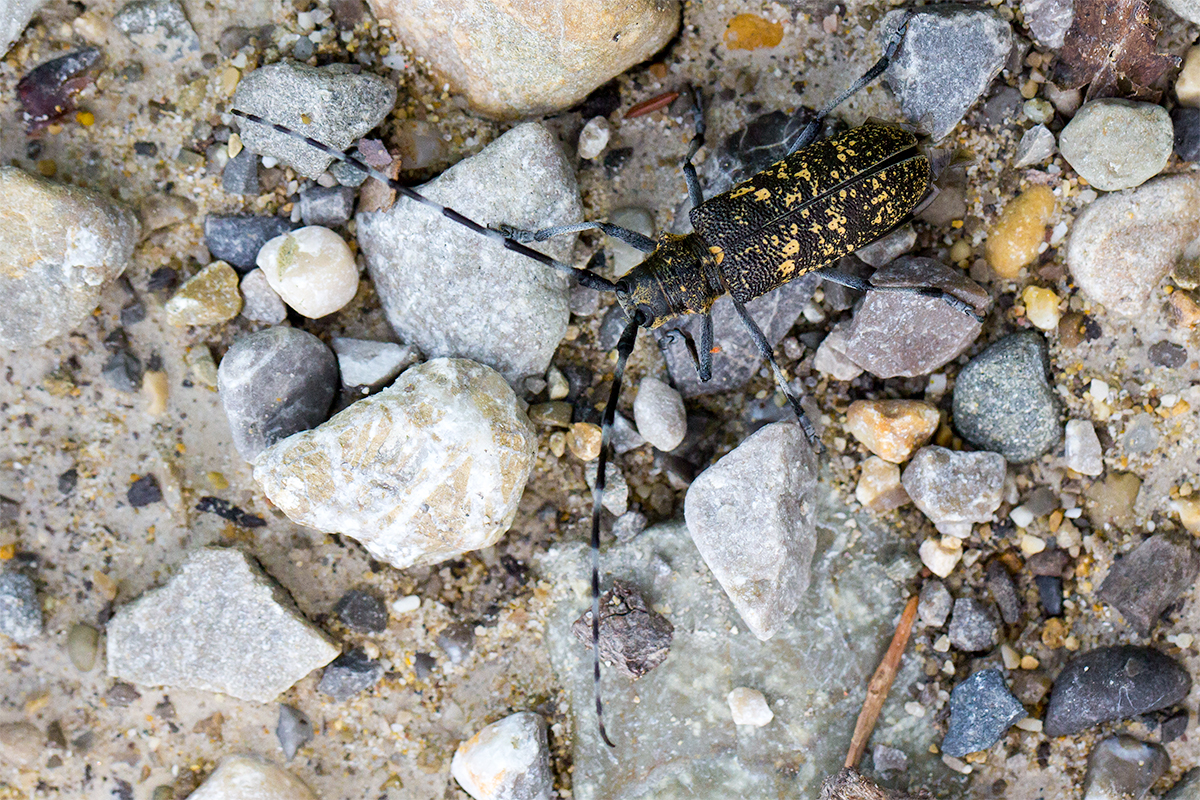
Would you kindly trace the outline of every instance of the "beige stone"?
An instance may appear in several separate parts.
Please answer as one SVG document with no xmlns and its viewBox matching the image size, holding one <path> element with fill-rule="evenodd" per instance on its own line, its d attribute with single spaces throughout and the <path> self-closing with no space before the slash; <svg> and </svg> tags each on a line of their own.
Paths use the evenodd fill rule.
<svg viewBox="0 0 1200 800">
<path fill-rule="evenodd" d="M 876 456 L 871 456 L 864 461 L 861 468 L 861 475 L 855 491 L 856 499 L 865 507 L 877 512 L 885 512 L 911 502 L 901 482 L 901 474 L 899 466 Z"/>
<path fill-rule="evenodd" d="M 190 797 L 194 800 L 316 800 L 316 796 L 301 780 L 267 759 L 254 755 L 237 755 L 225 758 L 220 765 Z"/>
<path fill-rule="evenodd" d="M 874 454 L 890 462 L 899 463 L 907 460 L 915 449 L 928 442 L 939 426 L 940 416 L 936 407 L 924 401 L 907 400 L 853 401 L 847 413 L 846 429 L 850 432 Z"/>
<path fill-rule="evenodd" d="M 1176 92 L 1180 105 L 1194 107 L 1200 107 L 1200 46 L 1193 46 L 1186 53 L 1183 64 L 1175 85 Z"/>
<path fill-rule="evenodd" d="M 165 305 L 166 316 L 169 323 L 176 326 L 195 325 L 209 325 L 223 323 L 236 317 L 242 306 L 238 275 L 230 265 L 223 261 L 215 261 L 187 280 Z"/>
</svg>

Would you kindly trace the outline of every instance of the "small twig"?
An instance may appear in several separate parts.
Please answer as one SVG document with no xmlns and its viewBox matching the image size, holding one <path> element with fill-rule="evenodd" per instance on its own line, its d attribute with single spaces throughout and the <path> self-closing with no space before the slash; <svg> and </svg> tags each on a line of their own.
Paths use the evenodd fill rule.
<svg viewBox="0 0 1200 800">
<path fill-rule="evenodd" d="M 909 639 L 917 610 L 918 598 L 914 595 L 907 603 L 888 649 L 869 683 L 862 710 L 857 720 L 845 763 L 846 768 L 855 768 L 862 756 L 899 668 L 900 661 Z"/>
</svg>

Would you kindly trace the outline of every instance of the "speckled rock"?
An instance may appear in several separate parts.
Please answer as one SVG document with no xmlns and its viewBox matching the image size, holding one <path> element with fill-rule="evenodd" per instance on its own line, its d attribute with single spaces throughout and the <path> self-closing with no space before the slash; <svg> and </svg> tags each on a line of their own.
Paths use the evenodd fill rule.
<svg viewBox="0 0 1200 800">
<path fill-rule="evenodd" d="M 202 785 L 188 796 L 192 800 L 317 800 L 317 796 L 301 781 L 290 773 L 266 759 L 256 755 L 227 756 Z"/>
<path fill-rule="evenodd" d="M 1007 688 L 1001 670 L 988 669 L 974 673 L 954 687 L 950 700 L 950 719 L 947 733 L 941 748 L 947 755 L 958 757 L 989 748 L 999 740 L 1012 724 L 1026 716 L 1026 710 Z"/>
<path fill-rule="evenodd" d="M 185 56 L 200 51 L 199 38 L 187 18 L 181 5 L 173 0 L 133 0 L 124 5 L 113 17 L 113 25 L 119 29 L 141 48 L 172 61 L 177 61 Z"/>
<path fill-rule="evenodd" d="M 957 649 L 966 652 L 982 652 L 992 650 L 999 642 L 999 622 L 994 609 L 990 604 L 980 602 L 971 598 L 960 598 L 955 601 L 951 615 L 948 634 L 951 645 Z"/>
<path fill-rule="evenodd" d="M 107 675 L 145 686 L 162 686 L 222 693 L 266 704 L 307 674 L 336 657 L 339 651 L 329 638 L 298 613 L 289 595 L 236 548 L 207 548 L 193 552 L 165 586 L 145 593 L 139 599 L 118 609 L 107 625 Z"/>
<path fill-rule="evenodd" d="M 389 383 L 405 369 L 420 360 L 420 354 L 414 347 L 395 343 L 338 337 L 334 337 L 330 342 L 337 357 L 342 385 L 346 387 L 361 387 L 378 388 Z"/>
<path fill-rule="evenodd" d="M 1192 587 L 1200 570 L 1200 558 L 1189 540 L 1178 534 L 1159 533 L 1145 540 L 1129 553 L 1115 563 L 1100 587 L 1097 597 L 1117 608 L 1128 623 L 1142 636 L 1148 636 L 1162 612 L 1185 591 Z"/>
<path fill-rule="evenodd" d="M 1074 19 L 1074 7 L 1071 0 L 1022 0 L 1021 5 L 1026 24 L 1035 39 L 1040 45 L 1053 50 L 1059 50 L 1063 45 L 1065 36 Z"/>
<path fill-rule="evenodd" d="M 993 452 L 959 452 L 936 446 L 928 446 L 920 449 L 901 475 L 904 488 L 914 503 L 935 525 L 941 533 L 962 538 L 969 536 L 974 523 L 990 520 L 1001 501 L 1006 468 L 1003 457 Z"/>
<path fill-rule="evenodd" d="M 28 722 L 20 721 L 16 722 L 0 723 L 0 756 L 6 763 L 18 766 L 24 766 L 35 763 L 43 749 L 44 736 L 36 726 Z"/>
<path fill-rule="evenodd" d="M 816 483 L 816 459 L 799 425 L 786 420 L 763 427 L 695 478 L 685 497 L 685 520 L 697 548 L 745 622 L 759 639 L 768 639 L 791 617 L 809 583 L 809 570 L 816 544 L 813 499 Z"/>
<path fill-rule="evenodd" d="M 1044 732 L 1049 738 L 1081 732 L 1101 722 L 1124 719 L 1177 704 L 1187 696 L 1192 682 L 1188 671 L 1175 660 L 1151 647 L 1112 646 L 1099 648 L 1076 656 L 1065 665 L 1055 681 L 1044 719 Z"/>
<path fill-rule="evenodd" d="M 451 761 L 450 772 L 459 785 L 476 800 L 550 800 L 554 795 L 546 723 L 540 715 L 530 712 L 518 712 L 489 725 L 459 745 Z"/>
<path fill-rule="evenodd" d="M 953 598 L 942 582 L 938 580 L 930 579 L 923 584 L 919 595 L 918 614 L 922 622 L 931 627 L 941 627 L 949 616 L 953 603 Z"/>
<path fill-rule="evenodd" d="M 26 644 L 41 635 L 43 627 L 43 617 L 34 582 L 29 576 L 14 572 L 0 573 L 0 632 L 19 644 Z"/>
<path fill-rule="evenodd" d="M 1104 471 L 1101 445 L 1092 423 L 1086 420 L 1071 420 L 1066 423 L 1065 429 L 1064 458 L 1069 468 L 1082 474 L 1092 476 L 1100 475 Z"/>
<path fill-rule="evenodd" d="M 437 0 L 371 0 L 370 5 L 377 18 L 391 20 L 397 36 L 450 83 L 452 93 L 465 95 L 473 110 L 498 119 L 533 117 L 566 109 L 586 97 L 593 89 L 654 54 L 674 36 L 680 21 L 679 0 L 637 0 L 615 4 L 598 0 L 579 2 L 521 0 L 515 3 L 478 0 L 447 5 Z"/>
<path fill-rule="evenodd" d="M 434 563 L 495 543 L 511 524 L 535 458 L 536 436 L 510 387 L 494 370 L 464 359 L 436 359 L 406 370 L 388 389 L 357 402 L 320 427 L 285 439 L 260 455 L 253 475 L 269 499 L 295 522 L 327 532 L 348 535 L 358 540 L 376 557 L 399 568 Z"/>
<path fill-rule="evenodd" d="M 1064 158 L 1089 184 L 1102 191 L 1115 191 L 1136 187 L 1162 171 L 1174 148 L 1174 126 L 1166 109 L 1159 105 L 1113 98 L 1102 98 L 1085 103 L 1059 135 L 1059 148 Z"/>
<path fill-rule="evenodd" d="M 0 318 L 0 347 L 16 350 L 36 347 L 79 326 L 97 306 L 103 286 L 123 272 L 141 233 L 135 212 L 95 192 L 76 187 L 59 185 L 10 166 L 1 166 L 0 171 L 0 279 L 0 293 L 6 298 L 5 312 Z"/>
<path fill-rule="evenodd" d="M 1170 765 L 1170 759 L 1165 749 L 1157 744 L 1143 742 L 1131 736 L 1122 734 L 1101 740 L 1093 748 L 1088 760 L 1088 768 L 1084 784 L 1084 800 L 1128 800 L 1132 798 L 1142 799 L 1154 784 L 1165 774 Z"/>
<path fill-rule="evenodd" d="M 287 316 L 287 306 L 271 286 L 262 270 L 256 268 L 247 273 L 239 283 L 243 301 L 241 313 L 248 320 L 276 325 L 284 321 Z"/>
<path fill-rule="evenodd" d="M 5 55 L 11 45 L 21 34 L 37 9 L 44 5 L 47 0 L 11 0 L 0 7 L 0 56 Z"/>
<path fill-rule="evenodd" d="M 855 496 L 858 501 L 871 510 L 882 513 L 904 505 L 911 500 L 902 486 L 900 469 L 898 465 L 875 456 L 871 456 L 864 461 L 861 467 L 860 477 L 855 489 Z"/>
<path fill-rule="evenodd" d="M 242 298 L 239 292 L 239 282 L 238 275 L 229 264 L 223 261 L 215 261 L 202 269 L 182 284 L 165 306 L 166 317 L 169 323 L 176 326 L 220 324 L 236 317 L 242 308 Z"/>
<path fill-rule="evenodd" d="M 909 400 L 859 400 L 852 403 L 847 411 L 846 429 L 875 455 L 894 463 L 905 462 L 916 448 L 926 443 L 937 429 L 940 419 L 938 409 L 929 402 Z"/>
<path fill-rule="evenodd" d="M 470 358 L 494 368 L 512 382 L 533 374 L 543 375 L 567 329 L 569 292 L 567 276 L 503 248 L 411 201 L 399 200 L 389 211 L 356 214 L 359 244 L 389 322 L 402 340 L 415 345 L 429 357 L 453 356 Z M 575 176 L 552 135 L 542 126 L 530 123 L 513 128 L 476 155 L 457 164 L 420 190 L 429 198 L 452 207 L 483 225 L 507 224 L 526 230 L 579 221 L 582 213 Z M 575 237 L 568 234 L 535 246 L 559 260 L 570 260 Z"/>
</svg>

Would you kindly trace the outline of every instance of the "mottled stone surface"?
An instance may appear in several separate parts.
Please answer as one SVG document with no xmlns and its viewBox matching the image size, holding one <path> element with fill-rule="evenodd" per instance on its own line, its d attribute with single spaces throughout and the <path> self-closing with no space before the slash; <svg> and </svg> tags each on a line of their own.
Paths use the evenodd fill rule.
<svg viewBox="0 0 1200 800">
<path fill-rule="evenodd" d="M 288 594 L 242 552 L 229 548 L 205 548 L 192 553 L 165 586 L 145 593 L 137 601 L 119 608 L 107 625 L 107 675 L 145 686 L 163 686 L 223 693 L 242 699 L 268 703 L 303 677 L 336 657 L 339 652 L 326 635 L 302 617 Z"/>
<path fill-rule="evenodd" d="M 390 324 L 403 341 L 416 345 L 425 355 L 467 357 L 493 367 L 512 382 L 529 375 L 544 374 L 568 324 L 568 277 L 500 246 L 420 205 L 402 198 L 388 211 L 357 214 L 358 241 Z M 462 161 L 419 190 L 430 199 L 452 207 L 483 225 L 507 224 L 522 229 L 538 229 L 583 219 L 575 175 L 553 137 L 544 127 L 532 123 L 513 128 L 475 156 Z M 575 237 L 567 234 L 535 246 L 558 260 L 570 260 Z"/>
<path fill-rule="evenodd" d="M 956 685 L 951 694 L 949 727 L 941 750 L 951 756 L 958 757 L 992 747 L 1012 724 L 1026 716 L 1026 708 L 1007 690 L 1001 670 L 987 669 L 975 673 Z"/>
<path fill-rule="evenodd" d="M 113 18 L 113 24 L 142 49 L 173 61 L 200 50 L 199 38 L 187 18 L 181 5 L 173 0 L 134 0 L 124 5 Z"/>
<path fill-rule="evenodd" d="M 1100 588 L 1097 597 L 1117 608 L 1128 623 L 1142 636 L 1147 636 L 1165 609 L 1194 584 L 1200 569 L 1200 559 L 1188 536 L 1163 532 L 1147 539 L 1131 552 L 1116 561 Z"/>
<path fill-rule="evenodd" d="M 5 299 L 5 312 L 0 317 L 0 347 L 16 350 L 38 346 L 79 326 L 97 306 L 103 285 L 123 273 L 140 235 L 140 225 L 133 211 L 97 193 L 77 187 L 64 186 L 31 175 L 15 167 L 4 166 L 0 168 L 0 293 Z"/>
<path fill-rule="evenodd" d="M 218 324 L 234 318 L 242 309 L 238 275 L 229 264 L 223 261 L 215 261 L 202 269 L 182 284 L 165 306 L 167 321 L 177 326 Z"/>
<path fill-rule="evenodd" d="M 925 444 L 937 429 L 940 419 L 938 409 L 929 402 L 910 400 L 856 400 L 848 407 L 845 428 L 875 455 L 894 463 L 901 463 L 907 460 L 915 448 Z"/>
<path fill-rule="evenodd" d="M 452 93 L 465 95 L 473 110 L 499 119 L 515 119 L 555 112 L 572 106 L 601 84 L 654 54 L 670 40 L 680 24 L 679 0 L 633 0 L 616 4 L 602 0 L 468 0 L 448 5 L 438 0 L 371 0 L 370 5 L 377 18 L 391 20 L 396 34 L 450 84 Z"/>
<path fill-rule="evenodd" d="M 918 451 L 902 474 L 902 483 L 909 496 L 921 511 L 933 522 L 940 532 L 962 538 L 969 536 L 973 523 L 990 520 L 1001 501 L 1006 467 L 1002 456 L 989 452 L 961 452 L 935 446 L 927 446 Z"/>
<path fill-rule="evenodd" d="M 317 796 L 301 781 L 290 773 L 266 759 L 256 755 L 227 756 L 198 789 L 189 795 L 190 800 L 317 800 Z"/>
<path fill-rule="evenodd" d="M 948 634 L 951 645 L 957 649 L 966 652 L 982 652 L 990 650 L 999 643 L 999 622 L 993 606 L 989 603 L 983 603 L 971 598 L 960 598 L 955 601 L 948 630 Z"/>
<path fill-rule="evenodd" d="M 1100 98 L 1084 104 L 1059 135 L 1059 150 L 1066 161 L 1092 186 L 1102 191 L 1116 191 L 1139 186 L 1163 170 L 1174 148 L 1174 127 L 1166 109 L 1156 104 L 1112 98 Z"/>
<path fill-rule="evenodd" d="M 34 581 L 29 576 L 14 572 L 0 573 L 0 634 L 4 634 L 17 643 L 24 644 L 41 635 L 43 627 L 43 616 Z"/>
<path fill-rule="evenodd" d="M 1084 784 L 1084 800 L 1126 800 L 1130 798 L 1143 798 L 1154 784 L 1165 774 L 1170 765 L 1170 757 L 1161 745 L 1143 742 L 1132 736 L 1122 734 L 1106 738 L 1095 745 L 1088 759 L 1088 768 Z"/>
<path fill-rule="evenodd" d="M 767 640 L 792 616 L 809 584 L 809 570 L 815 547 L 813 495 L 816 481 L 816 459 L 802 429 L 795 422 L 783 421 L 763 427 L 699 475 L 689 487 L 685 500 L 685 517 L 696 546 L 754 635 Z"/>
<path fill-rule="evenodd" d="M 600 596 L 599 646 L 603 663 L 613 664 L 618 671 L 633 679 L 640 678 L 667 658 L 674 628 L 668 620 L 649 606 L 635 587 L 621 580 L 614 580 L 612 588 Z M 592 648 L 592 610 L 588 610 L 572 624 L 572 633 L 588 648 Z"/>
<path fill-rule="evenodd" d="M 923 623 L 932 627 L 939 627 L 944 624 L 951 610 L 953 603 L 953 598 L 942 582 L 935 579 L 930 579 L 923 584 L 919 594 L 918 615 Z"/>
<path fill-rule="evenodd" d="M 551 800 L 554 796 L 546 722 L 540 715 L 530 712 L 517 712 L 489 725 L 459 745 L 451 761 L 450 772 L 459 785 L 477 800 Z"/>
<path fill-rule="evenodd" d="M 255 464 L 254 477 L 268 497 L 295 522 L 327 532 L 346 534 L 358 540 L 376 557 L 399 568 L 438 562 L 494 543 L 510 526 L 533 464 L 537 438 L 512 390 L 496 371 L 465 359 L 436 359 L 405 371 L 387 390 L 357 402 L 316 429 L 287 438 L 263 453 Z"/>
<path fill-rule="evenodd" d="M 6 54 L 12 43 L 19 37 L 37 9 L 43 5 L 47 0 L 9 0 L 0 9 L 0 55 Z"/>
</svg>

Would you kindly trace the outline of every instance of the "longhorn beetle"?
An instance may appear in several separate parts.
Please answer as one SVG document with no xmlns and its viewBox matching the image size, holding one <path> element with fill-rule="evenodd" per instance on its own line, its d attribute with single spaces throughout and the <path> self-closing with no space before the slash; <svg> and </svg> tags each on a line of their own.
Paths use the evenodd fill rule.
<svg viewBox="0 0 1200 800">
<path fill-rule="evenodd" d="M 829 270 L 828 265 L 884 236 L 907 221 L 930 190 L 931 165 L 912 132 L 872 122 L 822 141 L 815 141 L 823 119 L 842 102 L 878 77 L 888 66 L 902 42 L 912 12 L 908 10 L 886 44 L 883 56 L 855 83 L 821 109 L 791 145 L 785 158 L 726 192 L 705 201 L 692 160 L 706 140 L 700 92 L 694 91 L 694 134 L 682 167 L 692 209 L 689 215 L 695 232 L 686 235 L 662 234 L 657 241 L 607 222 L 589 221 L 530 231 L 506 227 L 490 228 L 433 201 L 366 164 L 304 134 L 251 113 L 232 108 L 231 114 L 293 137 L 370 175 L 396 192 L 517 253 L 576 278 L 582 286 L 613 293 L 630 320 L 619 338 L 612 386 L 602 420 L 602 444 L 598 461 L 591 524 L 591 637 L 596 714 L 601 738 L 613 747 L 604 727 L 600 689 L 599 600 L 600 511 L 605 487 L 605 469 L 624 370 L 639 328 L 653 329 L 683 315 L 702 314 L 700 348 L 688 343 L 701 381 L 711 378 L 713 337 L 710 310 L 716 300 L 727 293 L 815 450 L 822 449 L 816 432 L 774 358 L 769 342 L 746 310 L 745 303 L 813 270 L 823 278 L 863 292 L 870 288 L 912 292 L 940 299 L 978 319 L 970 305 L 945 291 L 915 287 L 873 287 L 864 280 Z M 597 229 L 648 254 L 644 261 L 616 283 L 588 270 L 561 262 L 526 246 L 557 235 Z"/>
</svg>

